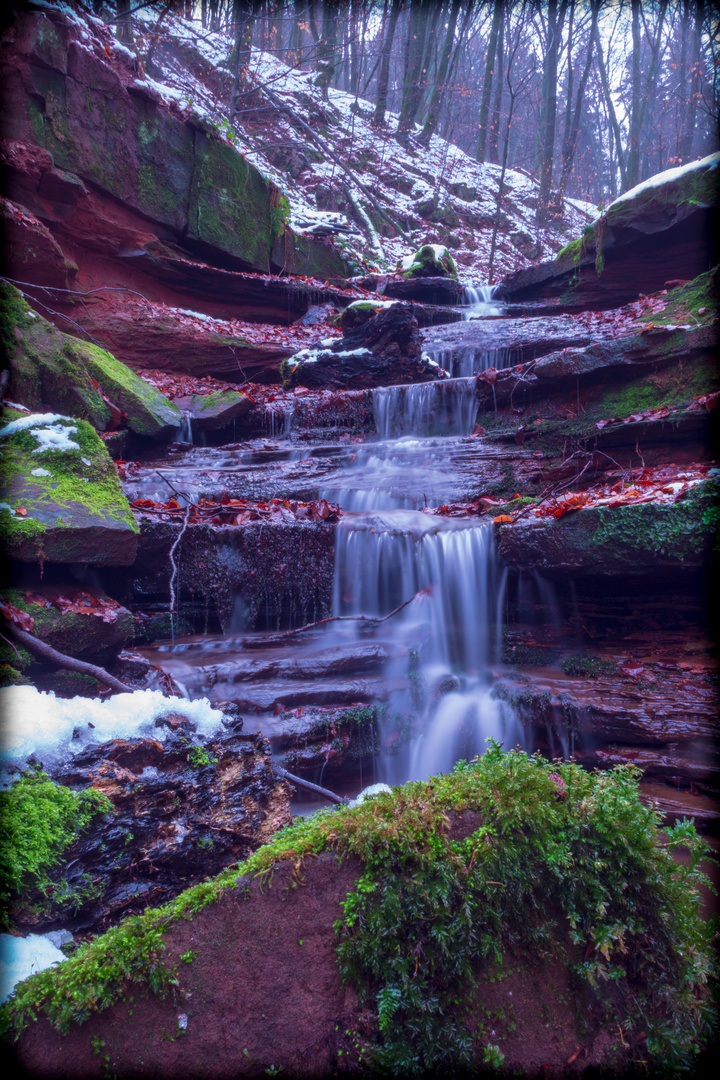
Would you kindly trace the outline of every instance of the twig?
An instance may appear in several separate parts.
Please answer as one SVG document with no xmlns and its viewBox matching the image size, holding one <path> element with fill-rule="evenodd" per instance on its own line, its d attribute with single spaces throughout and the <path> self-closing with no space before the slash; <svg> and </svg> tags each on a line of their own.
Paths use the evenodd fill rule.
<svg viewBox="0 0 720 1080">
<path fill-rule="evenodd" d="M 342 805 L 347 805 L 349 801 L 347 798 L 339 796 L 329 790 L 291 774 L 279 765 L 272 763 L 271 767 L 274 773 L 280 778 L 288 781 L 293 784 L 319 795 L 331 802 Z"/>
<path fill-rule="evenodd" d="M 111 675 L 102 667 L 82 661 L 59 652 L 43 641 L 31 634 L 21 629 L 7 620 L 5 626 L 6 631 L 30 651 L 50 662 L 67 669 L 91 676 L 117 692 L 130 693 L 134 692 L 134 688 Z"/>
<path fill-rule="evenodd" d="M 299 628 L 293 629 L 259 638 L 243 638 L 241 642 L 243 647 L 254 648 L 260 648 L 273 643 L 282 641 L 304 632 L 335 621 L 352 621 L 376 625 L 384 622 L 396 615 L 410 604 L 418 597 L 422 595 L 428 595 L 431 587 L 425 587 L 412 596 L 389 613 L 383 617 L 359 616 L 348 615 L 344 616 L 330 616 L 305 625 Z"/>
</svg>

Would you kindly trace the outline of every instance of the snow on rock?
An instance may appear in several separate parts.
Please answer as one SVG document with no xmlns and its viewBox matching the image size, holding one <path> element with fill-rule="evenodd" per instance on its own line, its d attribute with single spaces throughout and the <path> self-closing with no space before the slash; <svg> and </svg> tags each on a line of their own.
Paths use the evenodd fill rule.
<svg viewBox="0 0 720 1080">
<path fill-rule="evenodd" d="M 7 934 L 0 934 L 0 1002 L 5 1002 L 17 984 L 32 975 L 66 959 L 61 950 L 50 940 L 50 936 L 29 934 L 26 938 Z"/>
<path fill-rule="evenodd" d="M 384 783 L 376 783 L 365 788 L 360 792 L 356 798 L 349 803 L 350 808 L 361 805 L 367 799 L 383 793 L 392 793 L 392 788 Z"/>
<path fill-rule="evenodd" d="M 0 690 L 0 761 L 3 773 L 23 767 L 32 756 L 46 765 L 66 761 L 89 745 L 105 742 L 111 739 L 149 737 L 163 742 L 169 730 L 165 727 L 155 727 L 155 720 L 170 714 L 180 714 L 192 720 L 201 734 L 210 736 L 221 728 L 223 714 L 212 707 L 206 699 L 190 700 L 165 697 L 159 690 L 138 690 L 132 693 L 120 693 L 105 701 L 81 697 L 66 699 L 56 698 L 53 692 L 41 692 L 32 686 L 10 686 Z"/>
<path fill-rule="evenodd" d="M 699 160 L 655 174 L 637 185 L 614 200 L 606 209 L 606 213 L 613 207 L 636 198 L 640 193 L 651 188 L 659 187 L 676 180 L 683 176 L 699 170 L 715 170 L 720 162 L 720 152 L 716 152 Z"/>
</svg>

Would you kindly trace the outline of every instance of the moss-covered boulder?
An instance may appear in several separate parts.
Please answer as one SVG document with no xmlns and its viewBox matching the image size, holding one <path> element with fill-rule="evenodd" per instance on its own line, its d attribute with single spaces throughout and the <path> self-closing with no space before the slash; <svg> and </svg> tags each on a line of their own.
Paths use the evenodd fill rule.
<svg viewBox="0 0 720 1080">
<path fill-rule="evenodd" d="M 247 395 L 238 391 L 224 390 L 205 395 L 192 395 L 175 399 L 175 404 L 189 419 L 193 428 L 201 431 L 218 430 L 246 415 L 253 408 L 253 403 Z"/>
<path fill-rule="evenodd" d="M 507 565 L 515 569 L 539 570 L 552 575 L 585 574 L 612 577 L 629 577 L 668 571 L 685 572 L 705 570 L 709 567 L 720 518 L 720 505 L 717 485 L 710 479 L 697 484 L 683 497 L 672 503 L 646 503 L 581 509 L 557 519 L 551 517 L 521 518 L 516 523 L 500 525 L 499 551 Z"/>
<path fill-rule="evenodd" d="M 91 377 L 96 380 L 106 394 L 127 416 L 127 426 L 138 435 L 155 439 L 167 439 L 177 433 L 182 422 L 180 410 L 161 393 L 105 350 L 93 344 L 75 339 L 74 348 Z"/>
<path fill-rule="evenodd" d="M 453 258 L 447 247 L 436 244 L 426 244 L 418 250 L 415 254 L 404 259 L 402 263 L 403 276 L 408 278 L 425 277 L 449 277 L 457 280 L 457 267 Z"/>
<path fill-rule="evenodd" d="M 48 408 L 66 415 L 87 420 L 98 430 L 103 431 L 117 421 L 117 412 L 103 397 L 125 413 L 127 426 L 138 435 L 159 439 L 171 437 L 179 429 L 182 419 L 180 412 L 167 398 L 102 348 L 63 333 L 30 308 L 18 291 L 9 285 L 0 282 L 0 349 L 10 372 L 9 395 L 12 400 L 33 410 Z"/>
<path fill-rule="evenodd" d="M 0 595 L 2 599 L 28 614 L 33 620 L 33 634 L 60 652 L 73 656 L 94 656 L 107 652 L 117 652 L 132 641 L 134 632 L 133 617 L 127 609 L 98 589 L 70 585 L 66 587 L 40 585 L 29 591 L 9 590 Z"/>
<path fill-rule="evenodd" d="M 18 560 L 99 565 L 130 565 L 134 560 L 137 547 L 138 528 L 128 502 L 123 493 L 113 464 L 101 439 L 87 421 L 70 419 L 53 414 L 37 414 L 10 419 L 18 414 L 7 413 L 8 422 L 0 430 L 0 447 L 2 454 L 0 470 L 0 540 L 7 556 Z"/>
<path fill-rule="evenodd" d="M 8 398 L 38 412 L 47 407 L 64 414 L 88 420 L 97 430 L 104 430 L 111 422 L 111 410 L 91 380 L 75 349 L 76 339 L 64 335 L 49 322 L 32 310 L 17 290 L 4 282 L 0 282 L 0 352 L 9 372 Z"/>
<path fill-rule="evenodd" d="M 241 864 L 189 889 L 163 908 L 147 910 L 81 947 L 73 958 L 24 980 L 1 1012 L 3 1025 L 16 1039 L 17 1060 L 29 1075 L 97 1077 L 100 1050 L 104 1070 L 120 1076 L 236 1077 L 278 1073 L 319 1077 L 338 1071 L 402 1076 L 472 1074 L 503 1066 L 508 1076 L 567 1075 L 567 1062 L 584 1049 L 581 1068 L 617 1076 L 642 1064 L 649 1074 L 669 1061 L 689 1074 L 713 1031 L 712 933 L 700 914 L 700 890 L 708 883 L 698 864 L 709 850 L 689 824 L 658 832 L 659 817 L 641 803 L 632 765 L 590 774 L 574 762 L 550 761 L 492 744 L 485 756 L 450 773 L 375 794 L 356 805 L 297 819 Z M 674 853 L 686 845 L 690 864 L 677 862 Z"/>
</svg>

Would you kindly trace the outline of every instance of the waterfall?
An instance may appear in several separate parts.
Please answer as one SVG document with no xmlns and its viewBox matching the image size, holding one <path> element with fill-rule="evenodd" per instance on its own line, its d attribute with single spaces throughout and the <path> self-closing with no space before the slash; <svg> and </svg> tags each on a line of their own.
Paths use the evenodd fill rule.
<svg viewBox="0 0 720 1080">
<path fill-rule="evenodd" d="M 381 439 L 396 438 L 405 435 L 425 436 L 430 435 L 451 435 L 460 436 L 472 434 L 477 410 L 474 379 L 462 378 L 412 385 L 383 387 L 372 390 L 372 398 L 376 429 Z"/>
<path fill-rule="evenodd" d="M 497 301 L 493 302 L 499 287 L 495 285 L 476 285 L 474 286 L 465 286 L 462 299 L 462 305 L 467 308 L 464 314 L 464 319 L 484 318 L 490 316 L 502 314 L 502 305 Z"/>
<path fill-rule="evenodd" d="M 455 521 L 402 510 L 379 513 L 346 515 L 337 530 L 334 607 L 335 615 L 361 614 L 381 618 L 415 595 L 408 607 L 377 627 L 376 635 L 401 645 L 403 658 L 390 663 L 386 675 L 390 689 L 382 731 L 383 743 L 392 747 L 399 731 L 411 733 L 395 753 L 385 756 L 378 766 L 387 782 L 398 783 L 451 769 L 457 759 L 484 752 L 486 738 L 493 737 L 509 746 L 523 741 L 522 729 L 511 711 L 490 696 L 489 666 L 498 659 L 505 578 L 497 559 L 491 526 L 471 520 Z"/>
<path fill-rule="evenodd" d="M 178 442 L 193 444 L 192 421 L 190 412 L 182 412 L 182 421 L 176 438 Z"/>
<path fill-rule="evenodd" d="M 285 400 L 281 402 L 273 402 L 267 408 L 266 417 L 268 421 L 269 433 L 271 438 L 288 438 L 290 434 L 295 406 L 295 400 Z"/>
</svg>

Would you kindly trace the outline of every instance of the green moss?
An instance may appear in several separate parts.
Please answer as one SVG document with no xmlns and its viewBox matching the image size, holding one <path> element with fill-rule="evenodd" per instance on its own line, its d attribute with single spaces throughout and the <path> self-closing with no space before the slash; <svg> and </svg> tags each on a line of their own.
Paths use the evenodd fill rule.
<svg viewBox="0 0 720 1080">
<path fill-rule="evenodd" d="M 666 300 L 666 307 L 660 312 L 643 316 L 642 321 L 651 322 L 655 325 L 675 325 L 679 323 L 694 325 L 711 322 L 718 315 L 718 302 L 720 295 L 720 268 L 716 267 L 697 277 L 693 281 L 669 291 Z"/>
<path fill-rule="evenodd" d="M 621 418 L 650 409 L 664 407 L 671 408 L 691 401 L 694 397 L 720 389 L 720 376 L 714 359 L 708 356 L 702 356 L 697 359 L 687 362 L 680 361 L 675 365 L 666 367 L 607 391 L 587 407 L 588 416 L 594 418 Z"/>
<path fill-rule="evenodd" d="M 63 851 L 97 818 L 114 810 L 112 804 L 105 795 L 91 788 L 78 793 L 54 783 L 42 770 L 25 774 L 5 791 L 0 791 L 0 812 L 4 826 L 0 838 L 0 899 L 2 924 L 7 926 L 7 906 L 12 896 L 30 888 L 46 888 L 50 883 L 47 875 L 60 862 Z"/>
<path fill-rule="evenodd" d="M 409 278 L 429 270 L 440 276 L 446 275 L 457 280 L 457 267 L 451 253 L 445 248 L 438 258 L 433 245 L 429 244 L 420 248 L 413 256 L 413 262 L 409 269 L 403 271 L 403 276 Z"/>
<path fill-rule="evenodd" d="M 31 680 L 25 676 L 15 667 L 10 664 L 0 661 L 0 687 L 5 687 L 15 685 L 32 685 Z"/>
<path fill-rule="evenodd" d="M 554 259 L 557 263 L 562 259 L 571 258 L 576 263 L 580 261 L 583 244 L 583 238 L 578 238 L 568 244 L 559 251 Z"/>
<path fill-rule="evenodd" d="M 378 1022 L 380 1063 L 393 1074 L 416 1075 L 472 1065 L 474 1049 L 460 1014 L 478 978 L 495 978 L 506 954 L 559 958 L 576 974 L 579 994 L 596 991 L 593 1004 L 614 1028 L 618 1023 L 629 1037 L 645 1031 L 649 1059 L 687 1068 L 707 1031 L 711 1013 L 707 989 L 713 966 L 711 936 L 698 914 L 699 887 L 705 880 L 697 865 L 707 849 L 688 822 L 668 831 L 662 844 L 657 833 L 658 817 L 639 802 L 636 770 L 629 766 L 591 775 L 575 764 L 506 752 L 493 743 L 487 754 L 471 764 L 460 763 L 451 774 L 405 786 L 354 807 L 298 819 L 242 865 L 194 887 L 163 908 L 130 919 L 82 949 L 73 959 L 24 981 L 2 1010 L 3 1024 L 16 1034 L 29 1020 L 44 1013 L 60 1031 L 113 1003 L 136 982 L 159 994 L 171 994 L 178 977 L 164 961 L 164 932 L 177 918 L 189 918 L 255 874 L 269 882 L 279 861 L 290 861 L 298 870 L 304 858 L 328 850 L 360 858 L 365 870 L 343 904 L 343 916 L 336 924 L 338 961 L 343 979 L 354 984 Z M 464 840 L 451 840 L 449 814 L 476 811 L 477 828 Z M 678 845 L 691 850 L 689 865 L 676 863 L 671 852 Z"/>
<path fill-rule="evenodd" d="M 659 556 L 676 560 L 680 563 L 702 562 L 708 557 L 717 535 L 718 493 L 716 484 L 704 483 L 690 490 L 684 498 L 674 504 L 666 505 L 641 504 L 606 510 L 601 508 L 596 511 L 599 521 L 592 538 L 594 545 L 609 545 L 619 551 L 623 548 L 637 555 L 639 559 Z"/>
<path fill-rule="evenodd" d="M 87 370 L 98 382 L 111 400 L 128 414 L 128 426 L 138 434 L 155 438 L 169 435 L 180 427 L 182 420 L 180 410 L 162 394 L 105 350 L 88 342 L 72 339 L 75 351 L 82 359 Z"/>
<path fill-rule="evenodd" d="M 564 658 L 561 663 L 562 670 L 568 675 L 596 678 L 602 675 L 614 675 L 617 670 L 617 665 L 611 661 L 603 661 L 590 654 L 577 654 L 572 656 Z"/>
</svg>

